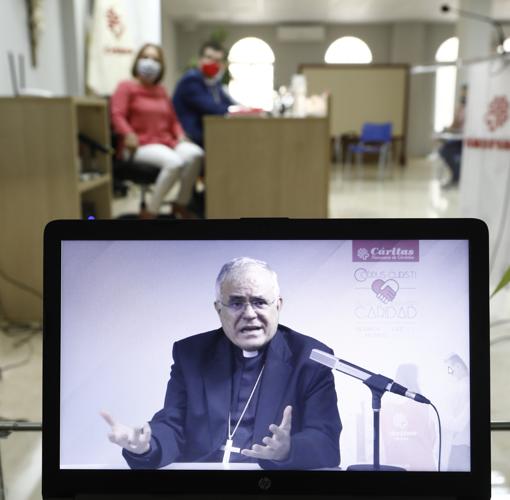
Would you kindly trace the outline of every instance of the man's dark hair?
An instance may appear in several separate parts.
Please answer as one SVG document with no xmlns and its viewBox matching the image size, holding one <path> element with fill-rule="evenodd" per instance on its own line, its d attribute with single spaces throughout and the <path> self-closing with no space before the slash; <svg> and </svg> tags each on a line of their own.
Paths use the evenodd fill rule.
<svg viewBox="0 0 510 500">
<path fill-rule="evenodd" d="M 214 40 L 211 40 L 204 42 L 201 46 L 199 51 L 199 55 L 201 58 L 204 54 L 206 49 L 210 48 L 216 51 L 221 51 L 226 57 L 226 50 L 224 46 L 220 43 Z"/>
</svg>

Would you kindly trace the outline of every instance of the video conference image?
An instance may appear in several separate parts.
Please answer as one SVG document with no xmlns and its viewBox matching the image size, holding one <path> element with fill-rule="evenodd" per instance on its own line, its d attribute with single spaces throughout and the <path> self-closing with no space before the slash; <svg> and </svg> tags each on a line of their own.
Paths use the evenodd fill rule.
<svg viewBox="0 0 510 500">
<path fill-rule="evenodd" d="M 466 240 L 170 240 L 161 241 L 63 241 L 61 252 L 61 352 L 60 422 L 60 469 L 314 470 L 343 471 L 349 470 L 470 471 L 469 300 L 469 246 Z"/>
</svg>

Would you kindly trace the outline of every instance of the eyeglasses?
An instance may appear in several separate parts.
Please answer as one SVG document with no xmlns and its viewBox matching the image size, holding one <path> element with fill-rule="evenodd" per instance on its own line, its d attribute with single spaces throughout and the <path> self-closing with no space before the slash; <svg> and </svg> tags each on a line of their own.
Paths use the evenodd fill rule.
<svg viewBox="0 0 510 500">
<path fill-rule="evenodd" d="M 237 313 L 245 310 L 248 304 L 256 311 L 263 311 L 268 309 L 276 300 L 276 298 L 269 302 L 262 298 L 254 298 L 249 300 L 237 299 L 232 299 L 226 304 L 220 301 L 222 305 L 232 311 Z"/>
</svg>

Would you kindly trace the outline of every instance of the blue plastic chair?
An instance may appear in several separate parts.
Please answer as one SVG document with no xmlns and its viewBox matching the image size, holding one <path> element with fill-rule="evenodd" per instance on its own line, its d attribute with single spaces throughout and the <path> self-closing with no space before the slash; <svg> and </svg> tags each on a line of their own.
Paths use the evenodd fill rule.
<svg viewBox="0 0 510 500">
<path fill-rule="evenodd" d="M 384 179 L 384 171 L 385 167 L 391 160 L 392 124 L 389 122 L 385 123 L 367 123 L 363 124 L 359 142 L 348 146 L 347 155 L 347 163 L 350 175 L 353 154 L 356 154 L 357 162 L 357 170 L 358 176 L 361 169 L 363 156 L 364 153 L 378 153 L 379 157 L 378 161 L 379 175 L 380 179 Z"/>
</svg>

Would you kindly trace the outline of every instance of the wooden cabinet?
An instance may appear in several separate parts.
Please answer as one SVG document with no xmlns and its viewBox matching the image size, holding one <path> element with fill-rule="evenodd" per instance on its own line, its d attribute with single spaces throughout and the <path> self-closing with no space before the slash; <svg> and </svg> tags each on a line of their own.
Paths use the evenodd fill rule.
<svg viewBox="0 0 510 500">
<path fill-rule="evenodd" d="M 82 218 L 85 210 L 99 218 L 109 218 L 111 214 L 111 157 L 98 152 L 94 157 L 89 149 L 80 145 L 78 134 L 82 133 L 101 144 L 110 145 L 110 137 L 106 101 L 100 99 L 70 98 L 13 97 L 0 99 L 0 299 L 3 313 L 11 320 L 40 320 L 42 316 L 42 300 L 11 282 L 13 280 L 42 293 L 42 271 L 43 231 L 46 223 L 54 219 L 71 219 Z M 97 172 L 83 177 L 82 169 L 92 167 Z"/>
<path fill-rule="evenodd" d="M 329 118 L 213 117 L 205 117 L 206 183 L 206 210 L 208 218 L 269 217 L 321 218 L 327 217 L 329 184 Z"/>
</svg>

